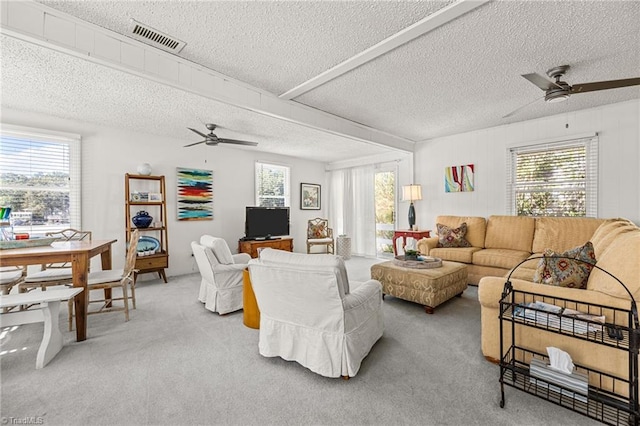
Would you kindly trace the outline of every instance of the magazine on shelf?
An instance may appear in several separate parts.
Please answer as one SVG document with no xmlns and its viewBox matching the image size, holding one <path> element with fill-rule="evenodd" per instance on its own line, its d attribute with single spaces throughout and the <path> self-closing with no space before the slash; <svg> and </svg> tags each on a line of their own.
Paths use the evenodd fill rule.
<svg viewBox="0 0 640 426">
<path fill-rule="evenodd" d="M 605 322 L 605 315 L 597 315 L 585 313 L 570 309 L 566 308 L 562 311 L 562 315 L 568 317 L 583 320 L 595 322 L 602 324 L 606 323 Z"/>
<path fill-rule="evenodd" d="M 517 305 L 514 310 L 514 316 L 521 318 L 526 321 L 531 321 L 543 326 L 560 329 L 564 331 L 581 334 L 585 334 L 589 332 L 602 332 L 602 325 L 596 323 L 604 324 L 605 320 L 604 316 L 598 316 L 539 301 L 535 301 L 525 304 Z"/>
</svg>

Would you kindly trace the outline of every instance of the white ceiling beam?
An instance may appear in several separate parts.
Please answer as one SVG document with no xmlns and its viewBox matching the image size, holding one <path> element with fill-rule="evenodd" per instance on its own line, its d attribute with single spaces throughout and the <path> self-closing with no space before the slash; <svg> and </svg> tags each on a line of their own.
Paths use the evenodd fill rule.
<svg viewBox="0 0 640 426">
<path fill-rule="evenodd" d="M 448 23 L 472 10 L 478 8 L 491 0 L 462 0 L 443 8 L 367 49 L 280 95 L 281 99 L 291 100 L 332 80 L 382 55 L 439 27 Z"/>
</svg>

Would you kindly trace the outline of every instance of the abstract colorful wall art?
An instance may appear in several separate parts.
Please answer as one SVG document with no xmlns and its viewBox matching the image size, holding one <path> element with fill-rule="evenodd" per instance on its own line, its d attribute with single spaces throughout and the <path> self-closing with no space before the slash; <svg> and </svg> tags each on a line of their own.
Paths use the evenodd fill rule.
<svg viewBox="0 0 640 426">
<path fill-rule="evenodd" d="M 468 165 L 445 167 L 445 192 L 467 192 L 474 191 L 474 167 L 473 163 Z"/>
<path fill-rule="evenodd" d="M 213 193 L 212 189 L 213 181 L 213 171 L 184 168 L 177 168 L 177 220 L 213 220 Z"/>
</svg>

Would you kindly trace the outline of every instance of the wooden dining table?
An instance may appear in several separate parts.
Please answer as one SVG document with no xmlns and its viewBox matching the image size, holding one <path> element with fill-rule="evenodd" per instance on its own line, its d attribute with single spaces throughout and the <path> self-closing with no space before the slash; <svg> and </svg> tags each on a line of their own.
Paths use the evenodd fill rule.
<svg viewBox="0 0 640 426">
<path fill-rule="evenodd" d="M 72 241 L 54 242 L 50 245 L 44 246 L 0 250 L 0 267 L 9 266 L 19 266 L 69 262 L 72 266 L 73 287 L 82 287 L 84 291 L 75 297 L 75 309 L 76 337 L 77 341 L 84 341 L 87 337 L 87 318 L 89 298 L 89 292 L 86 291 L 89 271 L 90 259 L 100 254 L 102 270 L 108 270 L 112 268 L 112 256 L 111 247 L 117 240 Z"/>
</svg>

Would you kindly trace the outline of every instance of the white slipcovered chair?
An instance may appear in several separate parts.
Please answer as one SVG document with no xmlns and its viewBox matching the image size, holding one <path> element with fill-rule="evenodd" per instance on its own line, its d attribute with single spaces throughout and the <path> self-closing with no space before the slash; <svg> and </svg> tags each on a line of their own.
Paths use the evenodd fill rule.
<svg viewBox="0 0 640 426">
<path fill-rule="evenodd" d="M 314 372 L 326 377 L 353 377 L 358 373 L 362 361 L 383 333 L 382 286 L 378 280 L 369 280 L 359 285 L 351 293 L 343 259 L 339 256 L 299 254 L 268 248 L 261 251 L 260 258 L 249 261 L 250 277 L 260 312 L 259 353 L 266 357 L 278 356 L 286 360 L 295 361 Z"/>
<path fill-rule="evenodd" d="M 245 253 L 232 254 L 225 240 L 208 235 L 203 235 L 199 243 L 194 240 L 191 244 L 192 250 L 202 277 L 198 300 L 205 304 L 205 308 L 220 315 L 243 309 L 243 273 L 251 256 Z"/>
</svg>

